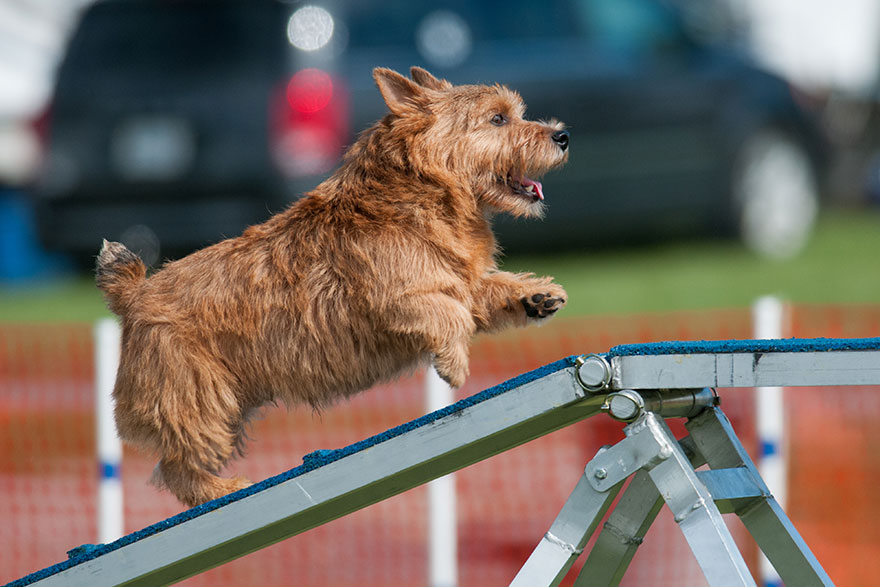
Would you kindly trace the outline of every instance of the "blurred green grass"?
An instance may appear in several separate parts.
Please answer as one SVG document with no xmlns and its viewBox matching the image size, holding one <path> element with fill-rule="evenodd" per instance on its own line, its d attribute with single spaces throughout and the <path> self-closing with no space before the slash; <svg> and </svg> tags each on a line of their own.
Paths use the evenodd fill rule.
<svg viewBox="0 0 880 587">
<path fill-rule="evenodd" d="M 761 295 L 773 294 L 791 302 L 844 304 L 880 302 L 880 211 L 835 211 L 824 213 L 809 246 L 795 259 L 780 261 L 757 258 L 733 240 L 689 241 L 650 246 L 616 248 L 612 245 L 597 250 L 549 256 L 540 254 L 510 257 L 503 261 L 503 269 L 551 275 L 569 291 L 569 306 L 559 315 L 570 316 L 666 311 L 692 309 L 746 307 Z M 90 276 L 83 276 L 35 286 L 0 289 L 0 322 L 61 322 L 90 321 L 110 315 Z"/>
<path fill-rule="evenodd" d="M 795 303 L 818 303 L 841 304 L 880 303 L 880 211 L 826 211 L 820 219 L 815 234 L 803 252 L 793 259 L 782 261 L 758 258 L 736 242 L 721 240 L 681 242 L 646 248 L 636 248 L 569 254 L 552 258 L 538 257 L 511 259 L 504 268 L 510 270 L 529 270 L 553 275 L 568 291 L 571 302 L 564 312 L 569 315 L 648 312 L 692 309 L 748 307 L 758 297 L 770 294 Z"/>
</svg>

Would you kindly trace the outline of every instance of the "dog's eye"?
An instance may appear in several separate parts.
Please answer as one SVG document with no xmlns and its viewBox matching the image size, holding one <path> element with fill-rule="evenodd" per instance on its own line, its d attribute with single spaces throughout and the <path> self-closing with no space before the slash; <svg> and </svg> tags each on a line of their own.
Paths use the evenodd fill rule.
<svg viewBox="0 0 880 587">
<path fill-rule="evenodd" d="M 507 123 L 507 117 L 502 114 L 498 113 L 493 115 L 490 121 L 493 125 L 497 126 L 501 126 Z"/>
</svg>

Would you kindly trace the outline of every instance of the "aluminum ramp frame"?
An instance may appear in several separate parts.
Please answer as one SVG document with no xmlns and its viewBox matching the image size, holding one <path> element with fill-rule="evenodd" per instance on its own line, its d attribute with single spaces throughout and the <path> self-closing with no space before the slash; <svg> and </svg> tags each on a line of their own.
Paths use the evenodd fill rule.
<svg viewBox="0 0 880 587">
<path fill-rule="evenodd" d="M 610 394 L 624 390 L 664 390 L 765 385 L 880 385 L 880 339 L 792 339 L 775 341 L 737 341 L 681 342 L 618 346 L 603 355 L 563 359 L 489 389 L 433 413 L 340 450 L 311 452 L 301 466 L 123 537 L 109 544 L 81 546 L 69 552 L 69 559 L 8 584 L 13 587 L 35 584 L 41 586 L 168 585 L 272 544 L 599 413 Z M 649 525 L 660 505 L 649 470 L 639 469 L 620 503 L 636 502 L 632 524 Z M 681 405 L 666 392 L 645 393 L 647 409 L 640 412 L 658 446 L 667 429 L 655 406 L 681 416 Z M 616 567 L 608 564 L 607 555 L 586 566 L 608 569 L 611 577 L 605 584 L 615 584 L 635 549 L 609 549 Z M 676 467 L 688 474 L 680 452 L 700 444 L 695 440 L 669 441 L 660 453 L 674 452 Z M 737 440 L 732 450 L 689 449 L 691 459 L 726 459 L 740 448 Z M 693 491 L 723 491 L 725 479 L 710 480 L 698 471 Z M 576 490 L 562 511 L 584 505 Z M 560 538 L 555 545 L 576 555 L 578 548 Z M 767 493 L 759 477 L 751 479 L 753 491 Z M 743 498 L 727 495 L 723 503 L 738 504 Z M 578 486 L 591 485 L 585 474 Z M 626 441 L 635 436 L 635 421 Z M 623 400 L 624 409 L 633 398 Z M 622 480 L 610 490 L 619 490 Z"/>
<path fill-rule="evenodd" d="M 880 382 L 878 339 L 791 339 L 783 340 L 670 342 L 613 347 L 606 355 L 591 355 L 577 358 L 576 379 L 590 393 L 607 394 L 604 409 L 617 419 L 631 423 L 624 428 L 626 439 L 596 453 L 551 527 L 510 585 L 518 587 L 559 584 L 571 568 L 628 478 L 633 478 L 599 534 L 574 585 L 617 585 L 663 504 L 669 506 L 710 586 L 752 586 L 756 584 L 720 514 L 736 512 L 787 585 L 834 585 L 768 489 L 721 410 L 713 387 L 868 385 Z M 687 417 L 689 436 L 677 441 L 666 424 L 664 417 Z M 695 470 L 706 463 L 711 470 Z"/>
<path fill-rule="evenodd" d="M 752 586 L 756 584 L 721 515 L 736 512 L 787 585 L 824 586 L 834 585 L 772 496 L 719 408 L 709 406 L 687 422 L 690 435 L 680 442 L 675 439 L 661 415 L 645 411 L 625 429 L 627 439 L 601 452 L 591 461 L 556 520 L 511 584 L 517 586 L 558 585 L 578 556 L 628 477 L 635 475 L 601 531 L 574 585 L 578 586 L 617 585 L 664 502 L 672 512 L 710 586 Z M 696 471 L 693 466 L 705 462 L 715 469 Z"/>
</svg>

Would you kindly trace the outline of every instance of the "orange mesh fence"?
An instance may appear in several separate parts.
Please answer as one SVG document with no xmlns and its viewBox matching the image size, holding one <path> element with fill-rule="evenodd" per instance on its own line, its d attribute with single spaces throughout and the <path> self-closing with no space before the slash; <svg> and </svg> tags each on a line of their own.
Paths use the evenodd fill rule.
<svg viewBox="0 0 880 587">
<path fill-rule="evenodd" d="M 12 326 L 0 324 L 0 496 L 0 521 L 0 583 L 47 565 L 48 561 L 64 558 L 66 550 L 96 535 L 97 466 L 95 461 L 93 344 L 89 327 Z"/>
<path fill-rule="evenodd" d="M 789 497 L 786 511 L 813 552 L 837 585 L 875 585 L 880 571 L 880 531 L 875 508 L 880 500 L 880 428 L 877 424 L 880 413 L 880 386 L 829 388 L 789 388 L 785 395 L 788 436 L 789 468 Z M 791 310 L 791 335 L 801 337 L 859 337 L 880 336 L 880 306 L 843 307 L 797 306 Z"/>
<path fill-rule="evenodd" d="M 96 540 L 97 463 L 95 456 L 92 326 L 0 325 L 0 520 L 0 584 L 64 559 L 66 550 Z M 880 551 L 880 529 L 872 522 L 871 501 L 880 482 L 880 433 L 872 423 L 880 414 L 880 397 L 873 388 L 789 389 L 787 397 L 790 438 L 789 514 L 830 575 L 839 585 L 868 585 L 880 570 L 880 560 L 868 554 Z M 465 469 L 457 474 L 460 586 L 507 585 L 549 526 L 598 447 L 622 439 L 621 424 L 600 415 Z M 427 580 L 427 491 L 420 487 L 183 582 L 187 585 L 241 585 L 374 586 L 425 585 Z M 651 315 L 600 317 L 556 321 L 546 327 L 477 339 L 472 352 L 471 378 L 458 395 L 463 397 L 566 355 L 605 351 L 616 344 L 662 340 L 750 338 L 752 317 L 747 309 Z M 252 427 L 247 457 L 232 464 L 230 470 L 258 480 L 298 465 L 302 455 L 317 449 L 338 448 L 424 414 L 423 376 L 418 375 L 367 392 L 324 413 L 270 407 Z M 702 574 L 669 513 L 664 509 L 636 556 L 624 580 L 625 585 L 702 585 Z M 127 533 L 181 511 L 177 501 L 147 484 L 154 462 L 150 457 L 126 449 L 122 465 Z M 795 307 L 789 315 L 791 336 L 880 336 L 880 307 Z M 741 390 L 722 390 L 723 407 L 747 449 L 754 455 L 756 444 L 753 393 Z M 751 565 L 757 549 L 735 518 L 730 524 Z M 673 422 L 673 430 L 683 435 L 681 422 Z"/>
</svg>

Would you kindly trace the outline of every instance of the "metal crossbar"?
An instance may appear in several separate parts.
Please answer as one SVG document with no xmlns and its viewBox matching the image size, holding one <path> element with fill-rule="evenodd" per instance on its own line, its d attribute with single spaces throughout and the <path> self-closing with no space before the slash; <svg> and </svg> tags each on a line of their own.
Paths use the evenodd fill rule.
<svg viewBox="0 0 880 587">
<path fill-rule="evenodd" d="M 676 501 L 666 500 L 682 523 L 697 557 L 712 584 L 751 584 L 717 514 L 719 507 L 738 513 L 780 572 L 794 577 L 792 584 L 831 584 L 774 501 L 718 408 L 703 409 L 710 394 L 671 394 L 670 390 L 722 386 L 880 384 L 880 339 L 816 339 L 779 341 L 723 341 L 616 347 L 606 354 L 560 360 L 413 421 L 340 450 L 312 452 L 299 467 L 106 544 L 82 546 L 71 551 L 69 559 L 10 583 L 7 587 L 99 585 L 167 585 L 272 544 L 596 414 L 604 408 L 619 418 L 631 420 L 626 441 L 593 459 L 555 525 L 536 550 L 548 552 L 538 565 L 530 558 L 514 583 L 525 585 L 555 584 L 572 565 L 589 536 L 628 476 L 634 477 L 618 505 L 588 558 L 589 580 L 583 573 L 577 584 L 616 584 L 663 501 L 658 495 L 674 492 Z M 690 416 L 691 438 L 677 442 L 668 431 L 663 416 Z M 711 435 L 696 431 L 696 421 L 714 421 Z M 722 571 L 713 571 L 718 549 L 728 554 Z M 712 473 L 694 472 L 693 465 L 704 459 L 712 468 Z M 540 577 L 543 582 L 525 582 L 525 576 Z M 731 576 L 741 577 L 743 583 L 728 583 Z M 620 459 L 628 468 L 614 469 Z"/>
</svg>

